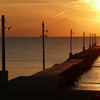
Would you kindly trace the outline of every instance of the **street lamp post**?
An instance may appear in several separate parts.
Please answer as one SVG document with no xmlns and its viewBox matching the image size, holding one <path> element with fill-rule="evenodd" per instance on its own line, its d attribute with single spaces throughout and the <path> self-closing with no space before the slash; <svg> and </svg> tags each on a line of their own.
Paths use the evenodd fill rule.
<svg viewBox="0 0 100 100">
<path fill-rule="evenodd" d="M 42 22 L 42 40 L 43 52 L 43 70 L 45 70 L 45 51 L 44 38 L 44 22 Z"/>
<path fill-rule="evenodd" d="M 71 28 L 70 33 L 70 50 L 69 57 L 73 56 L 72 55 L 72 36 L 73 32 Z"/>
<path fill-rule="evenodd" d="M 92 34 L 92 48 L 94 45 L 93 41 L 94 43 L 93 38 L 93 32 Z"/>
<path fill-rule="evenodd" d="M 2 15 L 2 71 L 5 71 L 5 24 L 4 21 L 5 23 L 4 15 Z"/>
<path fill-rule="evenodd" d="M 96 34 L 94 34 L 94 46 L 96 46 Z"/>
<path fill-rule="evenodd" d="M 97 37 L 95 33 L 95 46 L 97 46 L 97 44 L 96 37 Z"/>
<path fill-rule="evenodd" d="M 83 32 L 83 52 L 85 49 L 85 32 Z"/>
<path fill-rule="evenodd" d="M 5 19 L 3 14 L 2 17 L 2 71 L 0 71 L 0 85 L 2 86 L 3 85 L 7 85 L 8 79 L 8 71 L 6 71 L 5 64 Z"/>
<path fill-rule="evenodd" d="M 91 48 L 91 33 L 89 33 L 89 48 Z"/>
</svg>

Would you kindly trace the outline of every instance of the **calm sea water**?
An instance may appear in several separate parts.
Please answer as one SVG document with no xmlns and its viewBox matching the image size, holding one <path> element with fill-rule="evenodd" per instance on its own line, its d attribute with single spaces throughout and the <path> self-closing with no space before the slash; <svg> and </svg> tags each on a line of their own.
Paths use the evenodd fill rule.
<svg viewBox="0 0 100 100">
<path fill-rule="evenodd" d="M 9 72 L 9 80 L 19 76 L 28 76 L 33 74 L 37 72 L 42 70 L 42 38 L 40 37 L 26 37 L 22 38 L 6 38 L 6 68 Z M 69 37 L 46 37 L 45 40 L 45 62 L 46 68 L 53 66 L 54 64 L 61 63 L 67 60 L 69 56 L 69 47 L 70 49 L 69 43 L 70 45 Z M 75 82 L 76 85 L 75 86 L 73 89 L 82 89 L 93 90 L 99 89 L 100 91 L 100 58 L 98 58 L 94 63 L 92 69 L 91 69 L 83 74 L 79 79 L 78 77 L 78 82 Z M 73 54 L 76 53 L 81 52 L 82 50 L 83 41 L 82 37 L 74 37 L 73 40 L 72 50 Z M 2 61 L 1 63 L 2 58 L 1 53 L 2 53 L 1 49 L 0 50 L 0 69 L 1 71 Z M 86 48 L 90 47 L 89 46 L 89 40 L 87 36 L 86 38 Z M 98 36 L 97 41 L 97 45 L 100 45 L 100 39 Z M 0 43 L 0 49 L 2 47 Z M 0 37 L 0 42 L 1 44 L 1 39 Z"/>
</svg>

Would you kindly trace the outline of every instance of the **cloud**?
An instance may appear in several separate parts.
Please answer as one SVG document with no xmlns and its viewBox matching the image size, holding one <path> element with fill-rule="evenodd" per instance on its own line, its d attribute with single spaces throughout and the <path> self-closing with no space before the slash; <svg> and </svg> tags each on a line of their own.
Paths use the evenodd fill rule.
<svg viewBox="0 0 100 100">
<path fill-rule="evenodd" d="M 67 3 L 72 2 L 75 1 L 73 2 L 80 1 L 87 1 L 85 0 L 0 0 L 0 3 Z"/>
<path fill-rule="evenodd" d="M 48 0 L 1 0 L 0 3 L 50 3 L 52 1 Z"/>
<path fill-rule="evenodd" d="M 77 7 L 86 6 L 94 2 L 94 0 L 71 0 L 70 3 L 71 3 Z"/>
<path fill-rule="evenodd" d="M 53 18 L 64 14 L 66 11 L 63 11 L 59 13 L 51 17 Z"/>
</svg>

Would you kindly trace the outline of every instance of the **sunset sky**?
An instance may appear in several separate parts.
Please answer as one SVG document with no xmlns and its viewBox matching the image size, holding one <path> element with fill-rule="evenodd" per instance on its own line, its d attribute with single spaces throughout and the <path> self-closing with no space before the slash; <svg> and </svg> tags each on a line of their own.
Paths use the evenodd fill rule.
<svg viewBox="0 0 100 100">
<path fill-rule="evenodd" d="M 89 33 L 96 33 L 98 37 L 99 35 L 100 37 L 100 0 L 1 0 L 0 3 L 0 16 L 5 15 L 5 19 L 6 19 L 5 23 L 5 27 L 10 27 L 11 25 L 12 29 L 9 31 L 8 32 L 7 28 L 5 28 L 7 38 L 8 37 L 39 37 L 41 34 L 41 25 L 44 20 L 45 26 L 45 30 L 49 30 L 48 33 L 44 33 L 51 37 L 52 36 L 69 36 L 69 32 L 71 28 L 75 34 L 73 35 L 76 36 L 82 36 L 82 32 L 86 32 L 87 37 Z M 1 24 L 0 26 L 0 32 L 1 30 Z M 1 37 L 1 33 L 0 35 Z"/>
</svg>

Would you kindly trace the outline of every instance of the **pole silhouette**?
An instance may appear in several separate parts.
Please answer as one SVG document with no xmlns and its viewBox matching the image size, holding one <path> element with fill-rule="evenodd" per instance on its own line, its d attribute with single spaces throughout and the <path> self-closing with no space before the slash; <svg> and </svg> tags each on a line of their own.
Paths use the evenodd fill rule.
<svg viewBox="0 0 100 100">
<path fill-rule="evenodd" d="M 83 32 L 83 52 L 85 49 L 85 32 Z"/>
<path fill-rule="evenodd" d="M 94 46 L 96 46 L 96 34 L 94 34 Z"/>
<path fill-rule="evenodd" d="M 91 33 L 89 33 L 89 48 L 91 48 Z"/>
<path fill-rule="evenodd" d="M 92 35 L 92 48 L 94 45 L 93 36 L 93 32 Z"/>
<path fill-rule="evenodd" d="M 44 38 L 44 22 L 42 22 L 42 41 L 43 53 L 43 70 L 45 70 L 45 51 Z"/>
<path fill-rule="evenodd" d="M 2 15 L 2 71 L 5 71 L 5 22 L 4 15 Z"/>
<path fill-rule="evenodd" d="M 72 55 L 72 36 L 73 32 L 71 28 L 70 33 L 70 50 L 69 57 L 73 56 Z"/>
<path fill-rule="evenodd" d="M 96 33 L 95 36 L 95 47 L 97 45 L 96 40 Z"/>
</svg>

